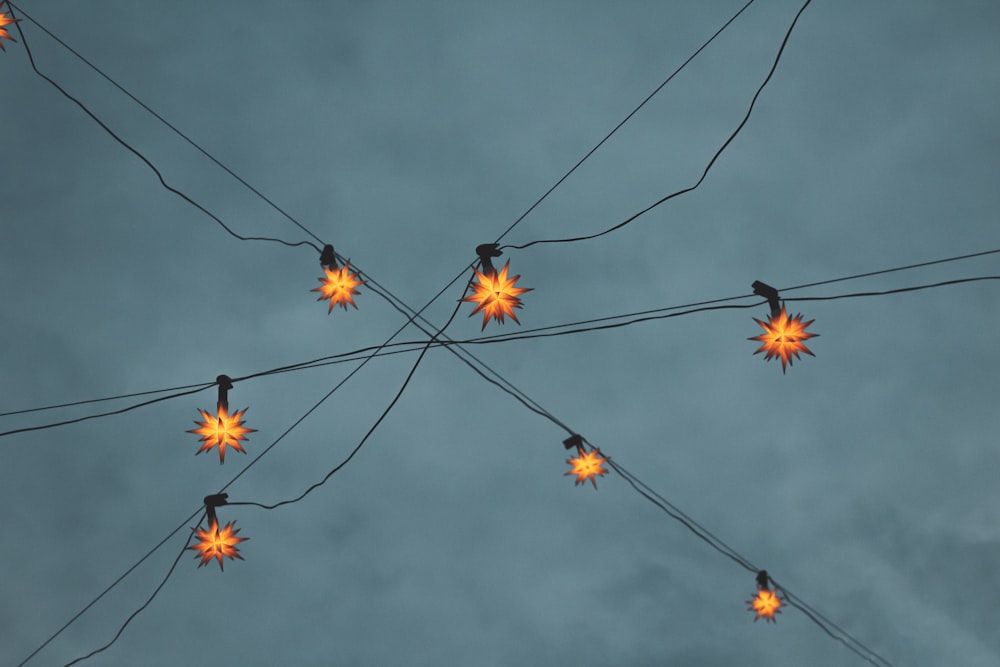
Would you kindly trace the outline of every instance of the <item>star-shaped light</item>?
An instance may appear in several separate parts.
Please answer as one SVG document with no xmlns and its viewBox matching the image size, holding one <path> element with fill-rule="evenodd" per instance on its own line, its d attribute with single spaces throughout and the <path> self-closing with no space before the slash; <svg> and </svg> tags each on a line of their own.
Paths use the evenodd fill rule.
<svg viewBox="0 0 1000 667">
<path fill-rule="evenodd" d="M 815 320 L 803 322 L 801 313 L 790 318 L 783 305 L 779 314 L 770 316 L 767 322 L 752 318 L 765 330 L 764 334 L 747 339 L 761 342 L 762 346 L 753 353 L 766 352 L 765 360 L 769 360 L 775 357 L 780 357 L 784 374 L 787 365 L 792 365 L 792 357 L 799 358 L 800 351 L 815 357 L 803 342 L 819 334 L 806 332 L 806 328 Z"/>
<path fill-rule="evenodd" d="M 753 599 L 746 601 L 750 605 L 748 610 L 755 612 L 754 622 L 760 618 L 764 618 L 766 622 L 776 622 L 775 614 L 780 613 L 780 609 L 783 605 L 783 599 L 778 595 L 777 591 L 773 591 L 767 588 L 758 588 L 757 594 Z"/>
<path fill-rule="evenodd" d="M 234 528 L 235 521 L 229 523 L 220 531 L 217 520 L 212 520 L 208 530 L 196 529 L 196 535 L 200 542 L 188 548 L 200 552 L 194 557 L 202 559 L 198 566 L 200 568 L 210 562 L 213 558 L 217 559 L 220 566 L 220 570 L 224 570 L 223 563 L 223 556 L 233 559 L 237 558 L 244 560 L 235 545 L 250 538 L 236 537 L 239 530 Z"/>
<path fill-rule="evenodd" d="M 245 434 L 255 432 L 257 429 L 250 429 L 243 426 L 244 422 L 241 418 L 247 409 L 236 411 L 231 415 L 228 414 L 228 406 L 221 403 L 215 416 L 204 410 L 198 409 L 204 420 L 196 423 L 200 428 L 186 431 L 201 436 L 202 444 L 196 455 L 217 446 L 219 447 L 220 464 L 224 462 L 227 445 L 240 452 L 246 453 L 239 441 L 246 440 Z"/>
<path fill-rule="evenodd" d="M 322 286 L 310 290 L 322 294 L 317 300 L 321 301 L 325 299 L 329 300 L 328 315 L 338 303 L 346 311 L 348 303 L 358 309 L 353 299 L 353 295 L 361 294 L 356 287 L 365 283 L 359 277 L 359 272 L 351 273 L 348 261 L 344 266 L 340 268 L 323 266 L 325 278 L 318 278 Z"/>
<path fill-rule="evenodd" d="M 16 42 L 16 41 L 5 28 L 5 26 L 13 24 L 20 21 L 20 19 L 14 19 L 5 13 L 0 11 L 0 50 L 5 50 L 3 39 L 7 39 Z M 3 10 L 3 7 L 7 0 L 4 0 L 0 2 L 0 10 Z"/>
<path fill-rule="evenodd" d="M 519 321 L 513 309 L 522 307 L 520 295 L 534 288 L 522 288 L 514 286 L 521 276 L 517 274 L 508 280 L 509 260 L 499 272 L 494 271 L 486 273 L 476 270 L 477 283 L 473 284 L 474 293 L 463 298 L 462 301 L 474 302 L 478 304 L 469 317 L 483 311 L 483 320 L 482 329 L 484 329 L 491 317 L 503 325 L 505 316 L 509 316 L 519 325 Z"/>
<path fill-rule="evenodd" d="M 589 480 L 596 490 L 596 484 L 595 477 L 599 475 L 605 475 L 608 471 L 601 464 L 608 460 L 600 455 L 599 450 L 593 450 L 585 452 L 581 446 L 578 450 L 578 456 L 567 460 L 572 469 L 563 475 L 576 475 L 575 486 Z"/>
</svg>

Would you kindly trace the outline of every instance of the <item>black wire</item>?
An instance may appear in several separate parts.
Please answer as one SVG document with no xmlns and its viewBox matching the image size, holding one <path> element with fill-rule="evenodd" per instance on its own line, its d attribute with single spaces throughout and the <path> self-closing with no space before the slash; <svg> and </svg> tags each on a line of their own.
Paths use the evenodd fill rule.
<svg viewBox="0 0 1000 667">
<path fill-rule="evenodd" d="M 584 442 L 606 459 L 606 463 L 631 485 L 633 489 L 714 549 L 750 572 L 760 572 L 755 565 L 678 508 L 622 467 L 603 451 L 585 439 Z M 877 667 L 893 667 L 890 663 L 842 628 L 806 603 L 769 577 L 772 584 L 783 593 L 788 603 L 801 611 L 815 624 L 829 636 L 838 641 L 860 657 Z"/>
<path fill-rule="evenodd" d="M 288 213 L 279 207 L 271 200 L 238 175 L 197 143 L 113 79 L 103 71 L 20 8 L 14 5 L 21 14 L 84 63 L 175 133 L 221 168 L 303 231 L 314 239 L 322 246 L 326 243 Z"/>
<path fill-rule="evenodd" d="M 48 639 L 31 653 L 18 667 L 23 667 L 23 665 L 53 640 L 95 604 L 105 595 L 116 586 L 164 543 L 177 532 L 189 521 L 201 511 L 200 509 L 184 520 L 180 526 L 173 531 L 141 559 L 118 578 L 100 594 L 67 622 L 65 625 L 58 630 Z M 314 411 L 325 401 L 356 372 L 375 356 L 374 353 L 366 359 L 355 369 L 312 407 L 300 418 L 294 423 L 262 452 L 252 460 L 220 490 L 220 493 L 228 488 L 246 472 L 299 424 Z M 393 338 L 409 325 L 412 319 L 404 324 L 382 345 L 386 345 L 391 342 Z M 417 313 L 417 316 L 432 304 L 433 300 L 423 306 Z M 459 300 L 459 306 L 456 306 L 455 312 L 449 322 L 453 319 L 461 304 L 461 300 Z M 411 371 L 411 375 L 415 371 L 415 367 Z M 145 603 L 148 604 L 152 598 Z M 441 294 L 439 293 L 434 300 Z M 237 503 L 228 503 L 232 505 Z M 386 413 L 382 413 L 384 417 Z"/>
<path fill-rule="evenodd" d="M 461 346 L 502 343 L 539 338 L 554 337 L 625 327 L 640 323 L 689 315 L 707 311 L 756 308 L 766 302 L 736 305 L 690 307 L 755 297 L 751 294 L 591 319 L 469 339 L 457 340 L 438 335 L 429 343 L 433 347 L 457 348 L 504 382 L 500 375 Z M 282 373 L 315 368 L 360 360 L 357 356 L 374 350 L 367 358 L 409 353 L 428 343 L 424 340 L 386 343 L 288 365 L 235 378 L 235 382 Z M 864 297 L 882 296 L 975 282 L 1000 280 L 1000 276 L 980 276 L 887 290 L 812 297 L 793 297 L 782 300 L 789 302 L 825 301 Z M 161 401 L 199 392 L 217 384 L 213 382 L 200 385 L 185 385 L 197 389 L 151 400 L 115 411 L 91 415 L 71 420 L 31 427 L 0 433 L 0 437 L 22 432 L 52 428 L 90 419 L 118 414 Z M 23 410 L 0 414 L 4 416 L 162 392 L 171 390 L 163 389 L 112 397 Z M 405 315 L 403 308 L 392 301 L 392 295 L 379 286 L 371 289 Z M 625 319 L 633 319 L 595 326 L 569 329 L 578 325 Z M 408 349 L 384 351 L 387 347 L 404 347 Z M 483 378 L 497 385 L 501 385 L 480 373 Z M 459 358 L 469 366 L 470 362 L 459 354 Z M 419 319 L 427 323 L 423 317 L 414 316 L 414 320 Z"/>
<path fill-rule="evenodd" d="M 869 273 L 860 273 L 855 276 L 849 276 L 845 278 L 836 278 L 794 287 L 787 287 L 778 291 L 789 292 L 807 287 L 816 287 L 820 285 L 827 285 L 857 278 L 866 278 L 870 276 L 876 276 L 895 271 L 901 271 L 934 264 L 942 264 L 972 257 L 979 257 L 1000 253 L 1000 249 L 953 257 L 899 267 L 882 271 L 873 271 Z M 984 276 L 980 278 L 967 278 L 960 280 L 951 280 L 931 285 L 924 285 L 898 290 L 892 290 L 885 292 L 861 292 L 856 295 L 844 295 L 836 298 L 844 298 L 848 296 L 877 296 L 881 294 L 892 294 L 896 292 L 904 292 L 948 285 L 979 280 L 995 280 L 996 276 Z M 782 299 L 786 301 L 818 301 L 826 297 L 813 297 L 809 299 L 804 298 L 792 299 Z"/>
<path fill-rule="evenodd" d="M 194 388 L 205 388 L 206 383 L 200 383 L 162 389 L 145 391 L 100 398 L 77 401 L 66 403 L 6 412 L 0 413 L 0 417 L 4 417 L 9 416 L 76 406 L 101 402 L 111 401 L 147 395 Z"/>
<path fill-rule="evenodd" d="M 878 667 L 892 667 L 892 663 L 870 649 L 841 627 L 807 604 L 796 595 L 777 582 L 772 577 L 768 576 L 769 580 L 774 588 L 780 590 L 788 604 L 798 609 L 824 631 L 830 637 L 840 642 L 869 663 Z"/>
<path fill-rule="evenodd" d="M 323 485 L 336 473 L 348 464 L 360 450 L 394 407 L 407 387 L 424 357 L 436 338 L 432 336 L 426 343 L 396 394 L 387 406 L 348 456 L 325 475 L 323 479 L 309 487 L 299 496 L 270 505 L 253 502 L 229 502 L 228 505 L 252 505 L 271 510 L 282 506 L 299 502 L 315 489 Z M 447 322 L 437 331 L 439 336 L 452 323 L 461 306 L 461 301 L 459 301 Z M 224 487 L 223 491 L 234 482 L 236 478 Z M 408 323 L 412 322 L 419 312 Z"/>
<path fill-rule="evenodd" d="M 706 178 L 710 170 L 720 156 L 746 125 L 761 93 L 772 77 L 777 67 L 788 41 L 799 18 L 812 0 L 806 0 L 797 13 L 786 33 L 770 70 L 753 97 L 746 113 L 736 129 L 716 152 L 706 166 L 701 176 L 694 185 L 672 193 L 664 197 L 620 223 L 600 232 L 590 235 L 559 239 L 542 239 L 533 241 L 520 245 L 505 245 L 500 248 L 525 249 L 537 244 L 548 243 L 566 243 L 589 240 L 603 236 L 621 228 L 664 203 L 674 198 L 685 194 L 697 189 Z"/>
<path fill-rule="evenodd" d="M 753 564 L 682 511 L 621 466 L 602 450 L 585 440 L 585 442 L 607 459 L 606 463 L 620 476 L 628 482 L 633 489 L 672 518 L 681 524 L 693 534 L 717 551 L 750 572 L 760 571 Z"/>
<path fill-rule="evenodd" d="M 96 597 L 78 612 L 60 628 L 39 646 L 17 666 L 22 667 L 92 607 L 151 556 L 200 512 L 204 509 L 200 508 L 187 518 L 176 528 L 172 531 L 106 588 Z"/>
<path fill-rule="evenodd" d="M 178 563 L 188 549 L 192 538 L 204 519 L 204 513 L 201 520 L 200 519 L 196 528 L 192 529 L 184 545 L 171 565 L 165 576 L 147 600 L 129 616 L 121 626 L 116 634 L 109 642 L 85 655 L 77 658 L 66 664 L 64 667 L 69 667 L 90 658 L 99 653 L 103 652 L 115 643 L 123 633 L 125 629 L 137 615 L 146 609 L 167 582 L 173 573 Z"/>
<path fill-rule="evenodd" d="M 311 241 L 289 242 L 281 239 L 269 237 L 253 237 L 243 236 L 237 233 L 228 226 L 219 218 L 204 207 L 179 190 L 169 185 L 161 173 L 150 160 L 114 132 L 85 105 L 78 99 L 70 94 L 52 79 L 40 71 L 37 67 L 31 51 L 19 24 L 14 24 L 21 36 L 23 44 L 32 68 L 36 74 L 54 87 L 64 96 L 78 106 L 110 136 L 122 146 L 131 152 L 150 168 L 154 172 L 162 186 L 202 212 L 220 225 L 224 230 L 237 239 L 245 241 L 267 241 L 279 243 L 292 247 L 307 245 L 313 247 L 318 253 L 322 250 Z"/>
<path fill-rule="evenodd" d="M 499 236 L 496 242 L 498 243 L 521 222 L 594 153 L 623 126 L 696 57 L 707 47 L 755 1 L 750 0 L 675 70 L 597 144 L 591 149 L 567 172 L 536 201 Z"/>
<path fill-rule="evenodd" d="M 156 398 L 116 410 L 84 416 L 68 420 L 40 425 L 21 428 L 0 432 L 0 438 L 20 433 L 44 430 L 81 422 L 92 419 L 121 414 L 156 403 L 197 393 L 216 384 L 211 383 L 200 386 L 199 388 Z"/>
</svg>

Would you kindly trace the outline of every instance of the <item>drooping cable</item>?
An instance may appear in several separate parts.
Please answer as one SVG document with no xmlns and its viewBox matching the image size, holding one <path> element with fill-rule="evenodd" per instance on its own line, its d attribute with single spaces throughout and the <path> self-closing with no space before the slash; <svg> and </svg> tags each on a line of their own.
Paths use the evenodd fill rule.
<svg viewBox="0 0 1000 667">
<path fill-rule="evenodd" d="M 182 522 L 144 555 L 108 586 L 90 602 L 74 615 L 61 627 L 41 644 L 17 666 L 22 667 L 76 621 L 85 613 L 150 557 L 189 522 L 202 511 L 201 507 Z"/>
<path fill-rule="evenodd" d="M 28 14 L 12 3 L 7 3 L 13 6 L 26 18 L 107 81 L 157 119 L 172 131 L 230 175 L 304 232 L 317 241 L 321 245 L 325 245 L 323 241 L 301 223 L 250 184 L 183 132 L 108 75 L 102 70 Z"/>
<path fill-rule="evenodd" d="M 709 45 L 755 1 L 749 0 L 720 28 L 678 67 L 617 125 L 591 149 L 568 171 L 504 231 L 497 239 L 497 244 L 511 231 L 517 226 L 557 188 L 639 111 Z"/>
<path fill-rule="evenodd" d="M 556 239 L 541 239 L 518 245 L 514 244 L 506 245 L 500 248 L 525 249 L 537 244 L 568 243 L 589 240 L 603 236 L 622 228 L 666 202 L 695 190 L 703 183 L 712 167 L 726 149 L 747 124 L 757 101 L 759 97 L 773 76 L 794 28 L 798 22 L 799 18 L 811 1 L 806 0 L 797 13 L 786 33 L 770 70 L 753 97 L 746 113 L 738 126 L 711 158 L 699 178 L 693 185 L 674 192 L 662 198 L 631 216 L 622 222 L 600 232 L 588 235 Z"/>
<path fill-rule="evenodd" d="M 224 230 L 237 239 L 244 241 L 266 241 L 279 243 L 291 247 L 307 245 L 313 247 L 318 254 L 322 250 L 311 241 L 290 242 L 282 239 L 269 237 L 244 236 L 237 233 L 218 217 L 206 208 L 181 191 L 168 184 L 159 170 L 148 158 L 117 134 L 84 104 L 52 79 L 39 70 L 27 41 L 21 28 L 19 22 L 16 26 L 32 68 L 36 74 L 50 84 L 65 97 L 74 103 L 81 109 L 109 135 L 117 142 L 137 157 L 152 170 L 163 187 L 196 208 L 221 226 Z"/>
<path fill-rule="evenodd" d="M 126 619 L 112 639 L 102 646 L 93 650 L 89 653 L 83 656 L 77 658 L 66 664 L 64 667 L 70 667 L 86 660 L 104 651 L 112 646 L 121 636 L 126 628 L 141 612 L 145 610 L 165 585 L 175 570 L 178 563 L 189 547 L 192 538 L 204 519 L 204 514 L 195 529 L 192 529 L 184 545 L 172 563 L 165 576 L 144 603 L 139 607 Z"/>
</svg>

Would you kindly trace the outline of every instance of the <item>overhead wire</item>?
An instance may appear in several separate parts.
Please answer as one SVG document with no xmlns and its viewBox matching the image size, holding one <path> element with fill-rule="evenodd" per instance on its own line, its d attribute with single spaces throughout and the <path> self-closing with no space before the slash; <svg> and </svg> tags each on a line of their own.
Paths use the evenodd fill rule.
<svg viewBox="0 0 1000 667">
<path fill-rule="evenodd" d="M 753 4 L 754 0 L 749 0 L 720 28 L 679 66 L 662 82 L 636 107 L 591 149 L 568 171 L 505 230 L 497 239 L 497 244 L 510 232 L 516 227 L 557 188 L 639 111 L 689 64 L 696 57 L 706 48 L 748 8 Z"/>
<path fill-rule="evenodd" d="M 432 335 L 430 340 L 404 341 L 371 346 L 258 372 L 232 379 L 234 383 L 277 374 L 322 367 L 376 357 L 415 352 L 422 346 L 456 348 L 484 367 L 502 381 L 503 378 L 462 346 L 492 344 L 571 335 L 620 328 L 646 322 L 668 319 L 709 311 L 756 308 L 767 302 L 757 301 L 749 304 L 709 305 L 755 297 L 755 294 L 744 295 L 584 320 L 458 340 L 438 334 Z M 786 302 L 828 301 L 899 294 L 976 282 L 1000 280 L 1000 276 L 976 276 L 892 289 L 821 296 L 781 298 Z M 184 385 L 196 389 L 161 397 L 115 410 L 72 419 L 0 432 L 0 437 L 26 432 L 50 429 L 92 419 L 120 414 L 156 403 L 196 393 L 215 386 L 216 381 L 197 385 Z M 0 414 L 0 417 L 165 392 L 171 389 L 163 389 L 15 411 Z M 405 305 L 393 304 L 391 295 L 376 292 L 405 315 L 409 316 Z M 405 349 L 385 351 L 387 347 L 404 347 Z M 413 316 L 427 324 L 426 318 Z M 822 284 L 837 282 L 843 279 L 835 279 Z M 466 364 L 473 363 L 463 358 Z"/>
<path fill-rule="evenodd" d="M 795 16 L 784 37 L 770 70 L 753 97 L 746 113 L 738 126 L 711 158 L 697 181 L 693 185 L 674 192 L 662 198 L 631 216 L 625 220 L 605 230 L 593 234 L 566 238 L 552 239 L 539 239 L 523 244 L 514 244 L 504 245 L 499 249 L 525 249 L 538 244 L 570 243 L 589 240 L 603 236 L 622 228 L 666 202 L 695 190 L 703 183 L 712 167 L 726 149 L 747 124 L 759 97 L 771 79 L 776 70 L 789 39 L 801 15 L 808 6 L 812 0 L 806 0 Z"/>
<path fill-rule="evenodd" d="M 112 639 L 105 644 L 80 657 L 69 662 L 63 667 L 70 667 L 88 659 L 110 648 L 121 636 L 126 628 L 141 612 L 145 610 L 162 589 L 170 578 L 181 558 L 188 549 L 192 538 L 204 519 L 204 514 L 196 528 L 192 529 L 183 547 L 173 561 L 166 574 L 144 603 L 137 608 L 132 613 L 123 623 Z"/>
<path fill-rule="evenodd" d="M 166 543 L 203 509 L 199 508 L 187 518 L 177 527 L 169 533 L 159 542 L 109 585 L 98 595 L 74 615 L 62 626 L 50 636 L 23 660 L 16 667 L 22 667 L 83 615 Z"/>
<path fill-rule="evenodd" d="M 217 216 L 205 207 L 180 190 L 168 184 L 159 170 L 146 156 L 116 133 L 82 102 L 68 92 L 51 78 L 40 71 L 37 66 L 31 50 L 19 23 L 15 24 L 32 68 L 37 75 L 46 81 L 65 97 L 74 103 L 82 110 L 110 136 L 118 143 L 139 158 L 149 169 L 153 171 L 160 183 L 165 189 L 179 197 L 200 211 L 213 220 L 232 236 L 243 241 L 265 241 L 278 243 L 291 247 L 307 245 L 313 247 L 318 253 L 322 250 L 311 241 L 290 242 L 279 238 L 269 237 L 245 236 L 238 234 Z"/>
<path fill-rule="evenodd" d="M 15 4 L 10 2 L 6 3 L 15 7 L 17 11 L 98 74 L 127 96 L 193 147 L 221 168 L 291 222 L 322 245 L 324 241 L 266 196 L 241 177 L 174 125 L 120 84 L 76 50 Z"/>
<path fill-rule="evenodd" d="M 4 412 L 0 412 L 0 417 L 4 417 L 78 406 L 102 402 L 112 401 L 174 391 L 196 388 L 203 388 L 214 383 L 199 383 L 175 387 L 122 394 L 114 396 L 89 399 L 37 407 Z"/>
<path fill-rule="evenodd" d="M 392 400 L 359 443 L 341 463 L 336 466 L 319 482 L 311 486 L 297 498 L 280 502 L 271 507 L 259 503 L 243 502 L 233 502 L 226 505 L 254 505 L 271 509 L 300 501 L 315 489 L 324 484 L 337 472 L 343 468 L 358 452 L 396 404 L 409 383 L 433 340 L 431 337 L 410 370 L 404 382 Z M 220 489 L 219 493 L 224 492 L 296 427 L 321 405 L 355 373 L 375 355 L 372 355 L 361 364 L 325 395 L 266 448 L 225 485 Z M 179 527 L 172 532 L 138 562 L 131 567 L 96 598 L 40 646 L 18 666 L 21 667 L 74 622 L 137 567 L 180 529 Z M 180 557 L 179 555 L 164 578 L 147 601 L 130 615 L 113 639 L 105 645 L 70 664 L 74 664 L 108 648 L 119 638 L 129 623 L 149 605 L 165 584 L 174 570 Z M 453 320 L 459 309 L 460 301 L 445 327 Z M 393 337 L 409 324 L 408 322 L 395 333 Z M 183 522 L 189 521 L 197 512 Z"/>
<path fill-rule="evenodd" d="M 29 432 L 44 430 L 78 423 L 89 420 L 121 414 L 153 404 L 180 397 L 198 393 L 214 385 L 214 382 L 199 386 L 198 388 L 152 399 L 118 409 L 45 424 L 18 428 L 0 432 L 0 437 L 6 437 L 12 435 Z M 87 403 L 92 401 L 83 401 Z"/>
</svg>

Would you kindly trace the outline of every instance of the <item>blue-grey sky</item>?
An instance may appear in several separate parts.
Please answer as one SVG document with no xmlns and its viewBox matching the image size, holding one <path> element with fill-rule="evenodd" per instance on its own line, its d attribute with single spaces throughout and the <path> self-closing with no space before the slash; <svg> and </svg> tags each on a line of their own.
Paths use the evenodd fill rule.
<svg viewBox="0 0 1000 667">
<path fill-rule="evenodd" d="M 349 465 L 301 502 L 280 508 L 222 507 L 218 515 L 241 529 L 243 559 L 200 568 L 189 551 L 156 598 L 92 665 L 706 665 L 836 666 L 866 664 L 793 608 L 772 625 L 752 622 L 753 575 L 707 546 L 612 475 L 581 487 L 565 476 L 564 431 L 489 384 L 442 348 L 429 351 L 398 403 Z M 788 372 L 752 353 L 766 307 L 708 312 L 605 331 L 474 347 L 477 357 L 775 579 L 895 665 L 1000 665 L 1000 513 L 996 282 L 986 281 L 883 297 L 788 303 L 821 334 Z M 506 228 L 744 3 L 737 2 L 335 2 L 18 0 L 19 5 L 412 307 L 422 306 Z M 528 292 L 517 323 L 489 324 L 486 333 L 509 332 L 750 293 L 754 279 L 782 288 L 1000 247 L 999 10 L 993 2 L 848 1 L 810 4 L 748 123 L 699 187 L 600 239 L 504 252 Z M 150 170 L 32 70 L 17 31 L 0 58 L 0 297 L 3 302 L 0 412 L 236 377 L 384 342 L 406 319 L 365 286 L 348 312 L 315 301 L 320 269 L 314 249 L 236 240 L 204 214 L 161 187 Z M 214 388 L 113 417 L 1 438 L 0 664 L 18 664 L 233 477 L 357 365 L 341 364 L 236 383 L 229 403 L 247 410 L 248 454 L 196 455 L 196 409 L 214 406 Z M 512 244 L 595 233 L 692 183 L 743 117 L 802 1 L 759 0 L 503 240 Z M 159 167 L 167 180 L 243 235 L 310 239 L 26 20 L 21 24 L 38 66 Z M 400 389 L 416 353 L 374 359 L 228 489 L 230 500 L 269 504 L 297 496 L 347 456 Z M 61 665 L 102 646 L 152 593 L 183 546 L 191 522 L 27 664 Z M 789 299 L 883 290 L 999 273 L 996 255 L 789 292 Z M 126 405 L 117 402 L 0 418 L 3 432 Z M 479 337 L 481 320 L 467 303 L 446 332 L 457 340 Z M 463 279 L 424 312 L 442 326 L 461 295 Z"/>
</svg>

